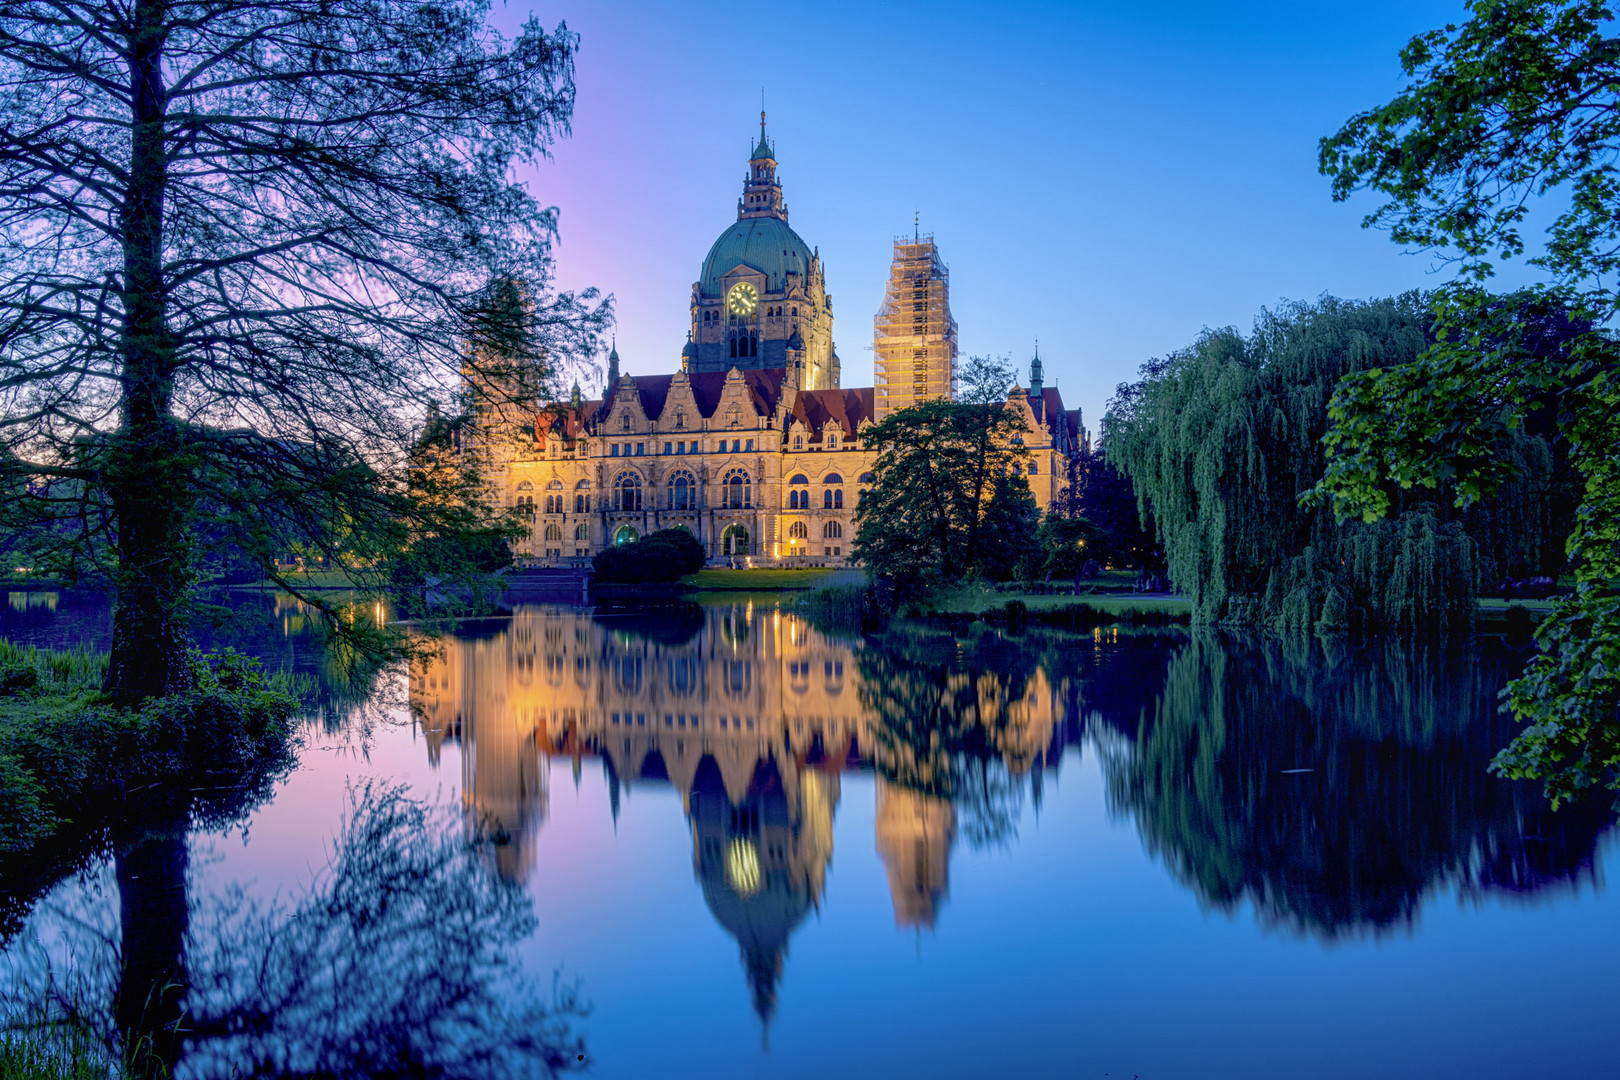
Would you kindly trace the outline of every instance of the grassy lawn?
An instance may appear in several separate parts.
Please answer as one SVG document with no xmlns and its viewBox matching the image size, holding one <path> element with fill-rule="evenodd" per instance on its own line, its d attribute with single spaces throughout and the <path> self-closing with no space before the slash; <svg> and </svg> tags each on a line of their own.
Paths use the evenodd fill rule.
<svg viewBox="0 0 1620 1080">
<path fill-rule="evenodd" d="M 297 587 L 312 589 L 353 589 L 359 587 L 344 571 L 337 570 L 292 571 L 284 575 L 289 583 Z M 255 582 L 239 584 L 243 588 L 254 588 L 275 589 L 281 587 L 267 579 Z"/>
<path fill-rule="evenodd" d="M 1552 611 L 1555 602 L 1553 598 L 1541 599 L 1517 599 L 1505 601 L 1498 597 L 1479 598 L 1478 603 L 1480 610 L 1484 613 L 1505 611 L 1509 607 L 1515 605 L 1521 606 L 1532 612 L 1545 613 Z"/>
<path fill-rule="evenodd" d="M 941 614 L 980 614 L 987 610 L 1001 608 L 1011 600 L 1020 600 L 1032 611 L 1058 609 L 1077 604 L 1083 604 L 1111 614 L 1129 610 L 1150 611 L 1185 611 L 1190 603 L 1186 598 L 1175 596 L 1131 594 L 1083 594 L 1077 597 L 1071 594 L 1040 595 L 1017 592 L 998 592 L 983 588 L 965 587 L 943 593 L 932 599 L 925 607 Z"/>
<path fill-rule="evenodd" d="M 786 568 L 730 569 L 703 569 L 681 580 L 701 590 L 725 590 L 766 591 L 817 588 L 830 583 L 827 579 L 837 576 L 847 577 L 852 573 L 858 576 L 860 572 L 823 568 Z"/>
</svg>

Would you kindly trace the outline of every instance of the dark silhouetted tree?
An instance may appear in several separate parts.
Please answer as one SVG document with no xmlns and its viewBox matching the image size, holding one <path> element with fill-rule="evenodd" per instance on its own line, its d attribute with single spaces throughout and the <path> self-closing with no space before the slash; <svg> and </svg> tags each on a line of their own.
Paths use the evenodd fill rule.
<svg viewBox="0 0 1620 1080">
<path fill-rule="evenodd" d="M 575 39 L 563 26 L 546 34 L 532 18 L 512 41 L 493 32 L 479 0 L 433 4 L 402 0 L 140 0 L 108 6 L 18 0 L 0 7 L 0 496 L 11 524 L 49 524 L 58 563 L 102 558 L 118 593 L 106 692 L 124 704 L 187 689 L 187 619 L 199 514 L 257 556 L 297 538 L 357 574 L 376 574 L 410 539 L 453 529 L 406 493 L 406 450 L 430 399 L 450 404 L 467 363 L 498 355 L 556 366 L 591 351 L 608 313 L 594 295 L 548 292 L 555 217 L 512 178 L 513 165 L 536 158 L 571 122 Z"/>
</svg>

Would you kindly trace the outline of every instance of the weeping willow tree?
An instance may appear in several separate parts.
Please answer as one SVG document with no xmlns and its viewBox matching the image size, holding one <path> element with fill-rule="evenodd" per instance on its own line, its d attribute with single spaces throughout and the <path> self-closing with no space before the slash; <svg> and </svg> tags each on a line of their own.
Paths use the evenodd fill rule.
<svg viewBox="0 0 1620 1080">
<path fill-rule="evenodd" d="M 1195 600 L 1195 618 L 1295 629 L 1414 629 L 1468 625 L 1481 581 L 1497 584 L 1505 573 L 1541 571 L 1557 559 L 1559 519 L 1545 495 L 1554 482 L 1554 453 L 1546 438 L 1502 427 L 1519 468 L 1494 501 L 1461 513 L 1433 492 L 1393 491 L 1391 515 L 1375 522 L 1338 522 L 1330 511 L 1299 501 L 1323 476 L 1329 400 L 1342 377 L 1415 360 L 1432 342 L 1432 316 L 1420 295 L 1366 302 L 1325 298 L 1262 313 L 1248 337 L 1231 328 L 1206 332 L 1192 347 L 1145 366 L 1141 382 L 1120 388 L 1105 422 L 1107 456 L 1135 483 L 1141 512 L 1156 522 L 1172 581 Z"/>
</svg>

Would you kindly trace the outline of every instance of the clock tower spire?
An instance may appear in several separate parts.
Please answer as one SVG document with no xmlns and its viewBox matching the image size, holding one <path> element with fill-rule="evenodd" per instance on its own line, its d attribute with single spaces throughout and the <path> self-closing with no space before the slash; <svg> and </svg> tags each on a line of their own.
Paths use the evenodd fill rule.
<svg viewBox="0 0 1620 1080">
<path fill-rule="evenodd" d="M 786 223 L 788 216 L 780 183 L 776 176 L 776 162 L 774 150 L 766 138 L 766 115 L 763 108 L 760 114 L 760 137 L 749 158 L 749 174 L 745 182 L 744 193 L 738 204 L 738 220 L 771 216 Z"/>
</svg>

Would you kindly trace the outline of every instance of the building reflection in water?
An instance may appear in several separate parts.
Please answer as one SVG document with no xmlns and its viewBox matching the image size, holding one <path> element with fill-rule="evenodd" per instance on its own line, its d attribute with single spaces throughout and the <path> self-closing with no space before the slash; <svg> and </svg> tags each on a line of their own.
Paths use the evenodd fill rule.
<svg viewBox="0 0 1620 1080">
<path fill-rule="evenodd" d="M 771 1015 L 789 937 L 821 898 L 833 847 L 833 823 L 844 770 L 876 770 L 876 849 L 885 867 L 897 926 L 932 929 L 948 892 L 950 852 L 956 837 L 956 813 L 946 794 L 928 790 L 929 761 L 895 762 L 894 738 L 883 731 L 882 697 L 862 693 L 854 646 L 821 634 L 789 612 L 740 604 L 614 616 L 551 608 L 523 608 L 486 635 L 448 640 L 441 656 L 413 668 L 410 692 L 434 765 L 446 739 L 461 745 L 463 797 L 470 821 L 497 838 L 499 873 L 520 880 L 532 869 L 536 837 L 546 813 L 546 757 L 572 757 L 577 776 L 583 758 L 601 759 L 616 816 L 621 786 L 668 783 L 680 793 L 692 834 L 694 872 L 713 917 L 738 940 L 755 1008 L 763 1019 Z M 994 743 L 1014 777 L 1057 762 L 1064 696 L 1037 669 L 1011 701 L 998 681 L 939 689 L 940 696 L 973 697 L 975 722 L 996 728 Z"/>
</svg>

